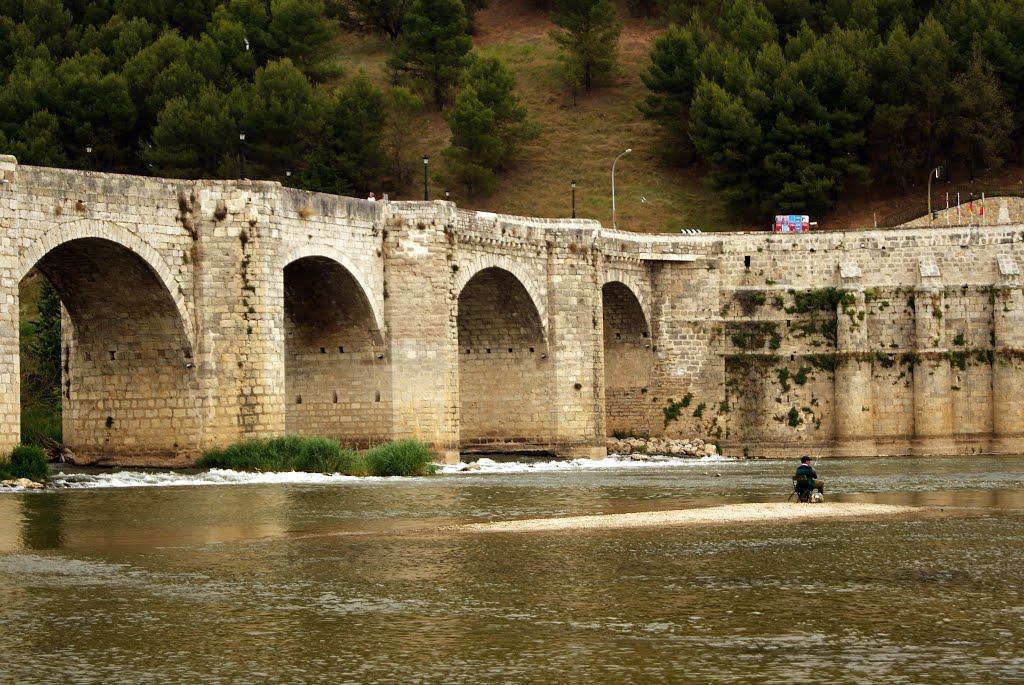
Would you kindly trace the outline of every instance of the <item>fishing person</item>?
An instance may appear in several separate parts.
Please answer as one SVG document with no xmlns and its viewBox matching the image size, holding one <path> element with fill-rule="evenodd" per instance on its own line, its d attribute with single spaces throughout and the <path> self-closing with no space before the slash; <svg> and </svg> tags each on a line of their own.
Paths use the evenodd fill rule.
<svg viewBox="0 0 1024 685">
<path fill-rule="evenodd" d="M 799 493 L 808 493 L 812 490 L 816 489 L 823 496 L 823 480 L 819 479 L 818 475 L 811 464 L 811 456 L 803 455 L 800 459 L 800 464 L 797 468 L 793 477 L 795 484 L 796 491 Z"/>
</svg>

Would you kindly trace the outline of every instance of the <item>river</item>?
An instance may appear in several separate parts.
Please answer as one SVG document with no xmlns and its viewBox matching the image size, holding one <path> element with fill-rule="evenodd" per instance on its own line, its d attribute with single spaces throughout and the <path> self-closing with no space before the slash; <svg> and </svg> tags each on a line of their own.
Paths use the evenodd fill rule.
<svg viewBox="0 0 1024 685">
<path fill-rule="evenodd" d="M 829 500 L 923 506 L 928 515 L 827 521 L 520 533 L 476 533 L 452 529 L 450 524 L 786 501 L 793 463 L 771 460 L 679 459 L 642 463 L 616 459 L 568 462 L 481 460 L 479 471 L 446 471 L 430 478 L 384 479 L 217 472 L 68 471 L 44 492 L 0 492 L 0 683 L 233 683 L 483 684 L 776 683 L 797 680 L 856 684 L 1021 683 L 1024 677 L 1024 456 L 1022 457 L 824 459 L 818 463 Z"/>
</svg>

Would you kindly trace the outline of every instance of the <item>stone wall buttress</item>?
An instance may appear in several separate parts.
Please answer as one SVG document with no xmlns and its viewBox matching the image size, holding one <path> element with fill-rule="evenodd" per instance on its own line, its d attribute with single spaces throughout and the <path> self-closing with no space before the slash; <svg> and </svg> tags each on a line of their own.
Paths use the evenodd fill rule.
<svg viewBox="0 0 1024 685">
<path fill-rule="evenodd" d="M 392 374 L 393 433 L 395 438 L 414 438 L 425 442 L 447 461 L 458 461 L 458 446 L 456 406 L 457 384 L 454 371 L 457 367 L 455 328 L 451 297 L 452 268 L 447 257 L 454 207 L 446 203 L 411 203 L 400 211 L 384 212 L 385 290 L 384 310 L 389 333 Z"/>
<path fill-rule="evenodd" d="M 844 296 L 837 309 L 837 343 L 840 359 L 835 378 L 835 426 L 837 446 L 837 453 L 854 455 L 875 453 L 874 434 L 872 363 L 869 353 L 865 295 L 864 289 L 848 283 Z"/>
<path fill-rule="evenodd" d="M 18 261 L 15 221 L 17 181 L 17 162 L 13 156 L 0 155 L 0 306 L 0 382 L 0 461 L 6 460 L 10 452 L 20 442 L 20 380 L 19 331 L 19 282 L 16 274 Z"/>
</svg>

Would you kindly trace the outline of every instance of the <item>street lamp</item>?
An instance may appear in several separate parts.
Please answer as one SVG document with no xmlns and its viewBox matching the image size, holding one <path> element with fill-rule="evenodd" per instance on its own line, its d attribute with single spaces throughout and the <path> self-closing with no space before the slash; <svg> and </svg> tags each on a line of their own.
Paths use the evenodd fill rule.
<svg viewBox="0 0 1024 685">
<path fill-rule="evenodd" d="M 93 149 L 91 145 L 85 147 L 87 154 L 87 170 L 92 170 L 92 155 Z"/>
<path fill-rule="evenodd" d="M 444 192 L 446 201 L 450 201 L 450 189 L 446 188 Z"/>
<path fill-rule="evenodd" d="M 611 190 L 612 208 L 613 230 L 616 230 L 616 217 L 615 194 L 615 167 L 618 160 L 623 156 L 633 151 L 630 147 L 618 155 L 613 162 L 611 173 Z"/>
<path fill-rule="evenodd" d="M 240 131 L 239 136 L 240 165 L 240 180 L 245 180 L 245 133 Z"/>
<path fill-rule="evenodd" d="M 424 201 L 428 201 L 428 172 L 429 158 L 427 155 L 423 155 L 424 172 L 423 181 L 424 197 Z"/>
<path fill-rule="evenodd" d="M 572 211 L 572 218 L 576 218 L 575 205 L 575 196 L 576 182 L 574 179 L 570 181 L 571 191 L 571 195 L 572 199 L 571 201 Z"/>
<path fill-rule="evenodd" d="M 931 182 L 933 177 L 939 179 L 944 170 L 944 166 L 938 166 L 929 172 L 927 188 L 928 200 L 928 213 L 929 225 L 931 225 L 933 220 L 932 217 L 931 192 Z"/>
</svg>

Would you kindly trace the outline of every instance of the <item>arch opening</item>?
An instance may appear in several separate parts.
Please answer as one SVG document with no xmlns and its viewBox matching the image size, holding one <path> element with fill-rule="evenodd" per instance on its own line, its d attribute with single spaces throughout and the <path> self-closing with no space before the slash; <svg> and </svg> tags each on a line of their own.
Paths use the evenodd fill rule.
<svg viewBox="0 0 1024 685">
<path fill-rule="evenodd" d="M 650 434 L 657 429 L 657 410 L 648 391 L 653 379 L 654 349 L 649 326 L 638 298 L 624 283 L 613 281 L 602 286 L 603 335 L 605 382 L 605 398 L 606 430 L 609 435 L 629 435 Z"/>
<path fill-rule="evenodd" d="M 356 278 L 341 264 L 327 257 L 311 256 L 292 261 L 284 269 L 285 365 L 285 427 L 289 434 L 332 437 L 345 444 L 363 447 L 391 439 L 391 367 L 382 333 L 378 328 L 370 301 Z"/>
<path fill-rule="evenodd" d="M 110 456 L 125 460 L 194 455 L 201 448 L 204 402 L 198 390 L 191 342 L 177 305 L 161 279 L 143 258 L 120 244 L 100 238 L 82 238 L 66 242 L 45 253 L 20 282 L 22 294 L 44 280 L 50 282 L 62 305 L 59 360 L 62 442 L 84 461 Z"/>
<path fill-rule="evenodd" d="M 473 275 L 459 294 L 457 323 L 458 333 L 460 433 L 463 446 L 493 442 L 548 443 L 554 434 L 550 407 L 548 350 L 539 313 L 527 290 L 515 275 L 499 267 L 488 267 Z"/>
</svg>

